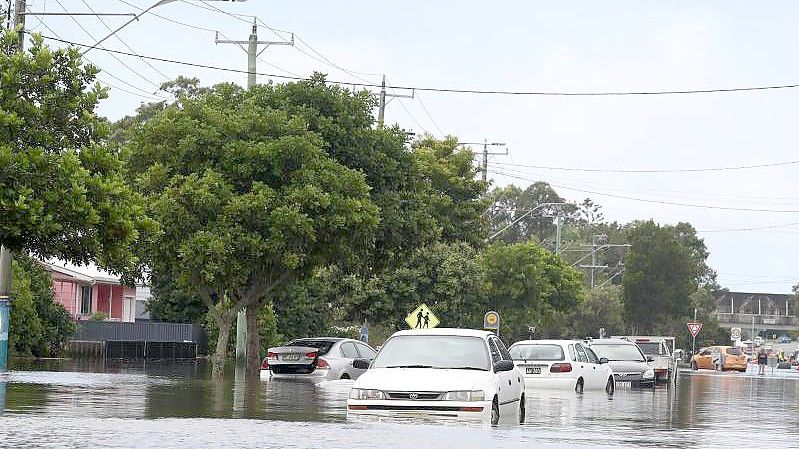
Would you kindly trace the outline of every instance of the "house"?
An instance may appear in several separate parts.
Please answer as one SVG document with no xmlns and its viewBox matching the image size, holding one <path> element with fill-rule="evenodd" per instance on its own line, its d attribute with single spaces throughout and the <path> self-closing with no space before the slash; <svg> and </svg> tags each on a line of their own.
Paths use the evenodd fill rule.
<svg viewBox="0 0 799 449">
<path fill-rule="evenodd" d="M 86 268 L 69 268 L 50 262 L 43 262 L 44 267 L 52 274 L 55 298 L 58 303 L 62 304 L 74 320 L 86 320 L 96 313 L 101 312 L 106 313 L 108 321 L 131 322 L 149 319 L 149 315 L 146 310 L 145 305 L 150 296 L 149 287 L 131 287 L 121 285 L 120 279 L 109 274 Z"/>
</svg>

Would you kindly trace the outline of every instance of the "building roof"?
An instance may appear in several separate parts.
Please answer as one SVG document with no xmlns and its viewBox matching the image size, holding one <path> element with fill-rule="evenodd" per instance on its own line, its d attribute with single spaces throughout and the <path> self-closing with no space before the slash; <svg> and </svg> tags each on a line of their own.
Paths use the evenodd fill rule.
<svg viewBox="0 0 799 449">
<path fill-rule="evenodd" d="M 79 282 L 91 284 L 100 283 L 120 285 L 120 279 L 106 272 L 90 267 L 68 267 L 52 262 L 42 261 L 43 266 L 50 271 L 61 276 L 56 276 L 62 279 L 66 278 L 74 280 Z"/>
</svg>

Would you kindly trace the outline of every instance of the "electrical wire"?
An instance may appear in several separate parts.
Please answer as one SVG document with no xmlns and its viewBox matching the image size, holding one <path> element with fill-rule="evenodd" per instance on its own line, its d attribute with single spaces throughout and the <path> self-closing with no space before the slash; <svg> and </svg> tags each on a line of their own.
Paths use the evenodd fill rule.
<svg viewBox="0 0 799 449">
<path fill-rule="evenodd" d="M 713 233 L 736 232 L 742 232 L 774 229 L 790 227 L 799 226 L 799 222 L 795 222 L 791 223 L 788 223 L 773 225 L 762 226 L 745 228 L 723 229 L 699 230 L 696 232 L 707 233 Z"/>
<path fill-rule="evenodd" d="M 147 12 L 149 14 L 167 21 L 186 27 L 198 30 L 210 32 L 214 34 L 217 30 L 212 29 L 184 22 L 162 15 L 151 10 Z M 145 9 L 140 7 L 125 0 L 117 0 L 120 2 L 137 9 L 141 11 L 145 11 Z"/>
<path fill-rule="evenodd" d="M 532 168 L 542 170 L 567 171 L 580 172 L 609 173 L 631 173 L 644 174 L 667 173 L 681 173 L 702 172 L 723 171 L 744 170 L 793 165 L 799 164 L 799 160 L 791 160 L 771 163 L 722 167 L 690 168 L 666 169 L 619 169 L 597 168 L 586 168 L 553 166 L 545 166 L 518 164 L 503 162 L 495 162 L 496 165 L 515 167 Z"/>
<path fill-rule="evenodd" d="M 426 134 L 430 134 L 428 130 L 422 125 L 410 111 L 406 106 L 402 100 L 403 99 L 397 99 L 402 108 L 404 109 L 407 114 L 416 124 L 419 128 L 423 130 Z"/>
<path fill-rule="evenodd" d="M 704 209 L 749 212 L 786 213 L 795 214 L 799 214 L 799 209 L 772 209 L 750 208 L 731 207 L 710 205 L 706 205 L 668 201 L 640 198 L 614 194 L 553 184 L 549 184 L 553 187 L 560 189 L 580 192 L 595 195 L 632 201 L 657 204 Z M 536 182 L 536 181 L 523 177 L 495 170 L 494 172 L 501 175 L 529 182 Z"/>
<path fill-rule="evenodd" d="M 105 70 L 100 73 L 110 76 L 110 77 L 136 90 L 144 92 L 144 94 L 137 93 L 115 85 L 104 80 L 98 75 L 97 80 L 108 86 L 144 99 L 151 100 L 163 101 L 163 98 L 152 96 L 149 92 L 130 83 Z M 58 37 L 56 32 L 39 17 L 33 16 L 39 23 L 42 26 Z M 88 61 L 88 62 L 96 66 L 96 64 L 85 56 L 82 57 Z"/>
<path fill-rule="evenodd" d="M 562 92 L 528 91 L 480 90 L 469 89 L 447 88 L 417 86 L 387 85 L 386 88 L 405 90 L 461 94 L 515 95 L 524 96 L 627 96 L 681 94 L 690 94 L 735 92 L 758 91 L 799 88 L 799 84 L 779 85 L 737 88 L 675 91 L 627 92 Z M 248 71 L 191 62 L 144 55 L 137 55 L 123 51 L 104 48 L 97 48 L 102 51 L 129 56 L 138 56 L 151 60 L 207 69 L 237 73 L 248 73 Z M 327 80 L 329 84 L 348 85 L 354 85 L 363 87 L 380 88 L 381 84 L 369 82 L 361 82 L 357 83 L 334 80 Z M 256 75 L 298 81 L 307 81 L 311 78 L 273 74 L 256 71 Z M 81 43 L 48 36 L 42 36 L 47 39 L 81 47 L 91 47 L 91 44 Z"/>
<path fill-rule="evenodd" d="M 446 138 L 446 133 L 443 132 L 441 128 L 436 121 L 429 112 L 426 106 L 422 100 L 418 93 L 417 92 L 415 96 L 419 103 L 422 107 L 424 111 L 427 116 L 443 138 Z"/>
<path fill-rule="evenodd" d="M 171 80 L 172 78 L 164 73 L 147 60 L 139 57 L 139 59 L 160 75 L 167 81 Z M 114 37 L 121 43 L 130 51 L 133 53 L 137 52 L 115 32 Z M 102 17 L 98 15 L 97 17 L 102 24 L 110 31 L 112 32 L 114 31 Z M 81 0 L 84 5 L 93 13 L 96 14 L 95 10 L 94 10 L 86 0 Z"/>
</svg>

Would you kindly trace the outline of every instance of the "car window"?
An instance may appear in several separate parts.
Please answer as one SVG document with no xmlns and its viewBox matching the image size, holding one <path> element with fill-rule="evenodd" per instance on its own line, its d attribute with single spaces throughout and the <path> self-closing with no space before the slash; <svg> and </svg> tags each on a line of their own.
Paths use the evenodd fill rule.
<svg viewBox="0 0 799 449">
<path fill-rule="evenodd" d="M 492 359 L 492 363 L 496 363 L 502 360 L 502 356 L 500 352 L 495 343 L 493 338 L 492 338 L 490 339 L 489 340 L 489 346 Z"/>
<path fill-rule="evenodd" d="M 592 344 L 591 348 L 599 358 L 606 358 L 610 361 L 630 361 L 641 362 L 645 361 L 645 358 L 636 344 L 630 343 L 618 343 L 613 342 L 609 343 L 598 343 Z"/>
<path fill-rule="evenodd" d="M 513 360 L 509 352 L 503 342 L 498 338 L 493 338 L 494 341 L 503 359 L 506 360 L 512 361 Z"/>
<path fill-rule="evenodd" d="M 588 358 L 581 344 L 576 344 L 577 357 L 578 361 L 586 363 L 588 363 Z"/>
<path fill-rule="evenodd" d="M 572 360 L 577 360 L 575 353 L 574 346 L 573 344 L 570 344 L 568 347 L 570 358 Z"/>
<path fill-rule="evenodd" d="M 657 342 L 638 342 L 637 345 L 645 355 L 650 355 L 655 356 L 660 355 L 661 343 Z"/>
<path fill-rule="evenodd" d="M 354 359 L 359 358 L 359 356 L 354 344 L 351 342 L 346 342 L 341 345 L 341 350 L 342 356 L 346 358 L 350 358 Z"/>
<path fill-rule="evenodd" d="M 599 360 L 595 353 L 588 347 L 584 347 L 586 348 L 583 348 L 587 356 L 590 363 L 598 364 Z"/>
<path fill-rule="evenodd" d="M 482 369 L 488 372 L 491 368 L 490 356 L 484 337 L 435 335 L 401 335 L 392 337 L 385 343 L 373 362 L 373 368 L 392 368 L 428 366 L 434 368 Z"/>
<path fill-rule="evenodd" d="M 729 355 L 733 355 L 737 356 L 741 355 L 741 353 L 740 349 L 736 348 L 728 348 L 727 347 L 726 352 Z"/>
<path fill-rule="evenodd" d="M 515 345 L 509 350 L 514 360 L 527 360 L 550 361 L 560 361 L 564 360 L 564 353 L 561 346 L 556 344 L 530 344 L 524 343 Z"/>
<path fill-rule="evenodd" d="M 369 359 L 373 359 L 375 357 L 376 353 L 373 349 L 366 345 L 365 344 L 357 343 L 356 345 L 361 358 Z"/>
<path fill-rule="evenodd" d="M 318 355 L 322 356 L 328 353 L 336 341 L 326 340 L 304 339 L 297 339 L 299 340 L 294 340 L 288 343 L 286 346 L 309 347 L 317 348 Z"/>
</svg>

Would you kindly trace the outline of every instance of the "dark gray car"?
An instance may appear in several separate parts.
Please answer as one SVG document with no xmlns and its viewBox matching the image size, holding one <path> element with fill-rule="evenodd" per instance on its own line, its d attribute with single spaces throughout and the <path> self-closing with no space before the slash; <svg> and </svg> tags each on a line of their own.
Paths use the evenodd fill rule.
<svg viewBox="0 0 799 449">
<path fill-rule="evenodd" d="M 655 371 L 647 364 L 649 357 L 645 356 L 638 346 L 631 341 L 620 339 L 596 339 L 586 341 L 587 345 L 593 350 L 598 357 L 606 359 L 613 370 L 616 383 L 620 386 L 626 383 L 633 387 L 655 387 Z"/>
</svg>

